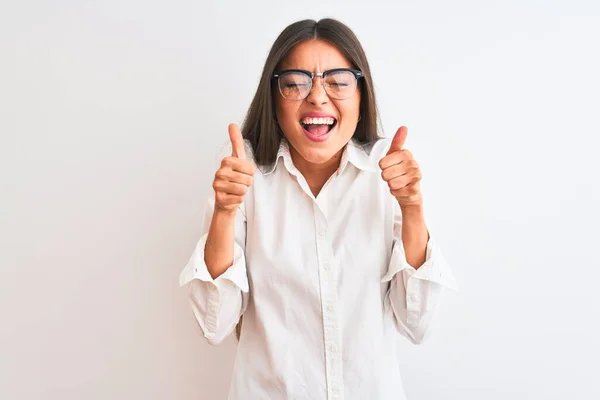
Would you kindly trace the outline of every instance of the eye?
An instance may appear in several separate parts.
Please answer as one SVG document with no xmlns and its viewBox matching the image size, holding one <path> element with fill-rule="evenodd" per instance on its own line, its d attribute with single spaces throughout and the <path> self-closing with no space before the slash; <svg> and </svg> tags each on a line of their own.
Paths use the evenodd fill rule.
<svg viewBox="0 0 600 400">
<path fill-rule="evenodd" d="M 325 79 L 327 85 L 332 88 L 337 89 L 344 89 L 349 87 L 353 85 L 356 79 L 352 73 L 348 71 L 334 71 L 327 75 Z"/>
<path fill-rule="evenodd" d="M 327 83 L 331 86 L 333 86 L 341 88 L 349 86 L 349 84 L 344 82 L 329 82 L 331 83 Z"/>
<path fill-rule="evenodd" d="M 286 88 L 292 89 L 297 88 L 303 88 L 308 86 L 307 84 L 297 83 L 285 83 L 284 86 Z"/>
</svg>

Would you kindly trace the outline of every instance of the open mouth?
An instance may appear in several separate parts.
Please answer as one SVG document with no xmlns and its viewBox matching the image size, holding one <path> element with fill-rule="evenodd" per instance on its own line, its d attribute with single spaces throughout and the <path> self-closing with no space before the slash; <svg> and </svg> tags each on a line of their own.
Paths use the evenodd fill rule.
<svg viewBox="0 0 600 400">
<path fill-rule="evenodd" d="M 305 117 L 300 120 L 300 124 L 301 124 L 305 132 L 309 138 L 321 138 L 327 135 L 337 124 L 337 119 L 330 117 Z"/>
</svg>

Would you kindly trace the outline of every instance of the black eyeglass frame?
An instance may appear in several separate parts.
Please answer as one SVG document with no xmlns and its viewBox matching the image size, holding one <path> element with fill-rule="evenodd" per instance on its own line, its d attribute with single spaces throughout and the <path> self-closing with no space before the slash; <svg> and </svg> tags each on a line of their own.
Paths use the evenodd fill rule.
<svg viewBox="0 0 600 400">
<path fill-rule="evenodd" d="M 365 77 L 365 74 L 361 71 L 356 69 L 346 68 L 335 68 L 333 69 L 327 70 L 319 73 L 315 73 L 310 71 L 299 69 L 292 69 L 277 71 L 273 74 L 272 79 L 277 79 L 277 85 L 280 93 L 283 97 L 287 99 L 281 92 L 281 88 L 279 84 L 279 78 L 283 75 L 287 73 L 302 73 L 310 77 L 310 87 L 307 93 L 307 96 L 301 99 L 294 99 L 296 100 L 289 99 L 287 100 L 297 101 L 304 100 L 310 93 L 312 89 L 313 81 L 315 77 L 320 77 L 324 80 L 328 74 L 339 72 L 349 72 L 353 73 L 358 85 L 358 80 Z M 324 85 L 323 87 L 327 93 Z"/>
</svg>

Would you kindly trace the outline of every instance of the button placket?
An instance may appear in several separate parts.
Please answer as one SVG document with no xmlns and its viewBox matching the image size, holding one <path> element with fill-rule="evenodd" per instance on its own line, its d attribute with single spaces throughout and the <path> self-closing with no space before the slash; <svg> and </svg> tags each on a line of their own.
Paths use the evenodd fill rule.
<svg viewBox="0 0 600 400">
<path fill-rule="evenodd" d="M 333 251 L 328 235 L 326 219 L 316 202 L 313 202 L 317 244 L 317 257 L 319 269 L 319 275 L 324 332 L 325 350 L 326 371 L 328 399 L 343 399 L 343 374 L 341 360 L 339 324 L 339 317 L 336 305 L 337 303 L 337 281 L 336 268 L 333 268 L 334 262 L 332 258 Z"/>
<path fill-rule="evenodd" d="M 207 306 L 208 312 L 206 318 L 206 325 L 207 329 L 213 333 L 217 330 L 218 324 L 218 315 L 220 304 L 220 295 L 217 286 L 213 283 L 210 287 L 208 296 L 207 301 Z"/>
<path fill-rule="evenodd" d="M 409 278 L 407 285 L 407 294 L 406 298 L 407 306 L 407 323 L 409 326 L 416 327 L 419 325 L 419 321 L 421 316 L 421 293 L 422 283 L 421 279 L 416 278 L 412 277 L 413 278 Z"/>
</svg>

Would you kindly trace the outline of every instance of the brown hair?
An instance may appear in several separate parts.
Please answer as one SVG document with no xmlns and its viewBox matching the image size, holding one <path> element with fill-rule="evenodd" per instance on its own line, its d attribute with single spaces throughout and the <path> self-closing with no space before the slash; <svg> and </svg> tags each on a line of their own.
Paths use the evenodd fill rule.
<svg viewBox="0 0 600 400">
<path fill-rule="evenodd" d="M 293 23 L 284 29 L 275 41 L 267 57 L 259 84 L 242 126 L 242 136 L 251 143 L 255 161 L 258 166 L 265 166 L 272 165 L 275 161 L 283 134 L 276 122 L 273 95 L 280 92 L 273 90 L 273 75 L 290 51 L 301 42 L 312 39 L 319 39 L 324 40 L 337 47 L 356 69 L 360 70 L 365 74 L 364 78 L 359 80 L 359 87 L 361 92 L 360 109 L 360 119 L 353 136 L 356 141 L 362 144 L 372 144 L 379 139 L 379 121 L 373 83 L 369 65 L 364 51 L 358 39 L 351 29 L 338 20 L 326 18 L 318 21 L 312 20 L 304 20 Z"/>
<path fill-rule="evenodd" d="M 242 136 L 251 143 L 255 161 L 258 166 L 269 166 L 275 162 L 277 154 L 283 134 L 276 122 L 273 95 L 280 93 L 273 88 L 273 75 L 292 49 L 301 42 L 312 39 L 320 39 L 328 42 L 337 47 L 356 69 L 361 70 L 366 76 L 358 82 L 361 93 L 360 106 L 360 118 L 353 136 L 358 143 L 370 145 L 380 139 L 379 132 L 379 121 L 378 112 L 370 68 L 364 51 L 357 37 L 349 27 L 337 20 L 328 18 L 317 21 L 308 19 L 296 22 L 290 25 L 283 30 L 275 41 L 267 57 L 259 84 L 242 126 Z M 242 317 L 235 329 L 236 338 L 240 339 L 241 333 Z"/>
</svg>

